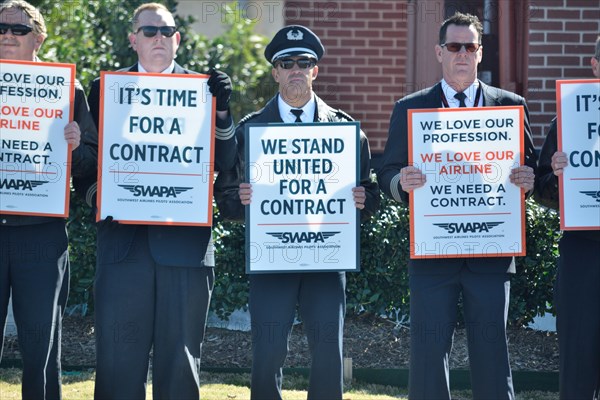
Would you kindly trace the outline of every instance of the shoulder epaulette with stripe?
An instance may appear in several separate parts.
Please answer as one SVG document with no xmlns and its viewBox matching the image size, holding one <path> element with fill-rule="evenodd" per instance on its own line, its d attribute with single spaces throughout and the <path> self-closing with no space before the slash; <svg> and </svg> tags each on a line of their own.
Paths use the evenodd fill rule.
<svg viewBox="0 0 600 400">
<path fill-rule="evenodd" d="M 348 114 L 345 112 L 339 109 L 337 110 L 336 111 L 336 116 L 340 117 L 341 118 L 345 119 L 349 121 L 354 121 L 354 118 L 353 118 Z"/>
<path fill-rule="evenodd" d="M 255 117 L 261 114 L 263 110 L 261 108 L 261 110 L 248 114 L 241 119 L 238 123 L 237 125 L 240 125 L 245 123 Z"/>
</svg>

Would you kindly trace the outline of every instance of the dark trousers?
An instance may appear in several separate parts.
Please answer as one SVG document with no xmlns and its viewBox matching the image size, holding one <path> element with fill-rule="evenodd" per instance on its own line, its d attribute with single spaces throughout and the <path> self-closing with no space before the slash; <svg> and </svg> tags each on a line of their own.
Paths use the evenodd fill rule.
<svg viewBox="0 0 600 400">
<path fill-rule="evenodd" d="M 22 399 L 61 399 L 61 375 L 60 356 L 61 320 L 68 297 L 69 269 L 65 223 L 61 218 L 53 222 L 32 225 L 14 226 L 0 226 L 0 323 L 3 329 L 6 323 L 8 302 L 12 292 L 13 311 L 18 333 L 18 340 L 23 363 Z"/>
<path fill-rule="evenodd" d="M 566 231 L 559 244 L 560 254 L 557 279 L 555 285 L 555 302 L 557 314 L 557 326 L 559 349 L 560 398 L 566 400 L 585 400 L 598 399 L 600 395 L 600 243 Z"/>
<path fill-rule="evenodd" d="M 288 350 L 288 342 L 294 320 L 297 304 L 307 338 L 312 359 L 308 395 L 309 400 L 342 400 L 343 383 L 342 344 L 345 307 L 345 273 L 257 274 L 250 276 L 250 306 L 253 352 L 251 387 L 251 400 L 281 400 L 282 376 L 282 369 Z"/>
<path fill-rule="evenodd" d="M 509 363 L 506 330 L 510 286 L 509 274 L 497 274 L 475 273 L 464 266 L 454 274 L 421 275 L 416 273 L 410 276 L 411 303 L 410 305 L 411 347 L 409 374 L 409 396 L 410 400 L 425 399 L 450 399 L 449 356 L 457 320 L 459 298 L 462 293 L 465 326 L 467 336 L 473 398 L 491 400 L 514 399 L 511 370 Z"/>
<path fill-rule="evenodd" d="M 154 399 L 199 399 L 199 375 L 201 351 L 210 299 L 214 282 L 214 267 L 175 267 L 157 264 L 151 257 L 145 229 L 138 229 L 128 256 L 119 264 L 101 264 L 97 265 L 95 288 L 95 315 L 97 362 L 95 396 L 96 400 L 117 399 L 130 400 L 145 399 L 150 352 L 153 348 L 152 378 Z"/>
</svg>

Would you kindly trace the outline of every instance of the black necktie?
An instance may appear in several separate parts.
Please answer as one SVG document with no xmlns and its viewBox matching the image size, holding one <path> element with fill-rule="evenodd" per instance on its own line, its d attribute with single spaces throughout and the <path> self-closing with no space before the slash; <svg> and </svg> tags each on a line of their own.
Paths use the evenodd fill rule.
<svg viewBox="0 0 600 400">
<path fill-rule="evenodd" d="M 296 117 L 295 121 L 293 122 L 299 123 L 297 122 L 302 122 L 301 118 L 299 117 L 303 114 L 303 110 L 301 109 L 291 109 L 291 111 Z"/>
<path fill-rule="evenodd" d="M 454 95 L 454 96 L 458 101 L 459 99 L 459 107 L 466 107 L 465 99 L 467 97 L 464 92 L 459 92 Z"/>
</svg>

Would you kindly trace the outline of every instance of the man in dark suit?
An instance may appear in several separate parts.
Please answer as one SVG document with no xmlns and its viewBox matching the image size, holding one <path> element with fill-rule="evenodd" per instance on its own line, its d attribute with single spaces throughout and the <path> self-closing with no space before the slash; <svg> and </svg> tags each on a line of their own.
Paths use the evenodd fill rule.
<svg viewBox="0 0 600 400">
<path fill-rule="evenodd" d="M 150 350 L 153 350 L 153 399 L 199 399 L 199 366 L 206 321 L 214 280 L 214 258 L 210 227 L 162 226 L 119 224 L 108 218 L 98 223 L 98 244 L 95 289 L 95 316 L 97 360 L 95 399 L 145 399 Z M 172 15 L 162 4 L 148 3 L 136 8 L 133 18 L 133 31 L 129 36 L 130 44 L 138 56 L 138 63 L 124 71 L 135 72 L 193 74 L 173 61 L 181 38 Z M 226 74 L 212 70 L 208 85 L 217 102 L 215 158 L 215 169 L 232 168 L 236 155 L 236 148 L 232 118 L 229 112 L 231 81 Z M 98 122 L 100 86 L 97 79 L 90 90 L 90 104 L 94 118 Z M 93 185 L 88 193 L 88 200 L 93 201 L 95 191 Z"/>
<path fill-rule="evenodd" d="M 345 307 L 345 272 L 319 272 L 315 273 L 280 273 L 254 274 L 250 276 L 249 304 L 251 319 L 253 355 L 251 386 L 251 400 L 272 400 L 281 399 L 282 369 L 288 350 L 288 340 L 293 324 L 297 306 L 306 332 L 312 359 L 308 399 L 341 400 L 343 388 L 342 365 L 342 344 Z M 339 122 L 352 121 L 351 117 L 342 111 L 331 108 L 313 92 L 312 85 L 318 74 L 318 62 L 325 51 L 320 39 L 310 30 L 303 26 L 293 25 L 282 28 L 274 37 L 265 50 L 265 57 L 273 64 L 272 75 L 279 88 L 278 94 L 269 101 L 264 108 L 243 118 L 236 129 L 240 158 L 244 158 L 244 130 L 247 123 Z M 361 217 L 366 219 L 376 211 L 379 203 L 379 188 L 370 178 L 370 152 L 367 137 L 361 131 L 360 140 L 360 186 L 353 188 L 355 207 L 361 210 Z M 250 204 L 252 195 L 252 185 L 233 180 L 228 183 L 230 189 L 224 199 L 217 198 L 221 213 L 225 218 L 244 220 L 244 205 Z M 238 175 L 223 173 L 216 180 L 225 180 Z"/>
<path fill-rule="evenodd" d="M 557 326 L 559 349 L 559 383 L 560 398 L 564 400 L 589 399 L 600 399 L 600 230 L 568 230 L 563 232 L 559 245 L 560 255 L 554 293 L 554 298 L 557 315 Z M 536 183 L 536 200 L 545 206 L 559 210 L 560 198 L 558 188 L 558 178 L 568 166 L 567 153 L 557 151 L 557 120 L 554 118 L 541 151 Z M 595 42 L 595 54 L 590 60 L 593 73 L 596 78 L 600 78 L 600 35 Z"/>
<path fill-rule="evenodd" d="M 4 334 L 9 300 L 11 296 L 20 349 L 23 363 L 22 399 L 61 399 L 61 342 L 62 318 L 68 298 L 69 282 L 69 266 L 68 241 L 64 218 L 40 216 L 0 214 L 0 328 Z M 0 3 L 0 59 L 39 62 L 37 54 L 47 36 L 45 21 L 39 10 L 27 2 L 20 0 L 12 0 Z M 71 147 L 71 174 L 74 179 L 94 172 L 97 158 L 97 131 L 90 114 L 84 91 L 80 83 L 76 80 L 73 113 L 73 120 L 64 127 L 64 139 Z M 32 106 L 39 98 L 24 104 Z M 2 357 L 2 342 L 0 342 L 0 361 Z M 3 169 L 12 163 L 4 162 Z M 4 140 L 4 127 L 0 133 Z"/>
<path fill-rule="evenodd" d="M 411 345 L 409 395 L 410 399 L 450 399 L 450 389 L 448 360 L 457 319 L 457 306 L 461 294 L 468 340 L 473 395 L 474 399 L 514 399 L 506 336 L 507 311 L 509 302 L 510 274 L 515 272 L 514 257 L 474 258 L 413 259 L 409 261 Z M 457 13 L 442 23 L 439 35 L 439 44 L 435 46 L 436 56 L 442 67 L 443 80 L 434 86 L 404 97 L 396 103 L 391 119 L 388 137 L 378 178 L 380 186 L 385 193 L 399 202 L 407 203 L 410 191 L 424 187 L 426 176 L 419 169 L 408 164 L 408 131 L 407 110 L 416 109 L 467 106 L 471 107 L 525 105 L 524 136 L 525 165 L 512 169 L 509 180 L 526 192 L 533 190 L 536 159 L 532 142 L 526 103 L 522 97 L 487 85 L 477 80 L 477 67 L 482 58 L 482 25 L 476 16 Z"/>
</svg>

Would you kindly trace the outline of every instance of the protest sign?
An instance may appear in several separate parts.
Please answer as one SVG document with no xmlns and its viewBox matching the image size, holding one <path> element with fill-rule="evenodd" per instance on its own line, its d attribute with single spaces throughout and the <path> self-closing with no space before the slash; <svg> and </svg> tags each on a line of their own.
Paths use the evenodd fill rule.
<svg viewBox="0 0 600 400">
<path fill-rule="evenodd" d="M 525 255 L 524 206 L 524 193 L 509 181 L 510 170 L 523 164 L 523 129 L 524 111 L 522 106 L 508 107 L 495 107 L 409 110 L 409 163 L 420 169 L 428 177 L 425 186 L 410 193 L 410 223 L 411 239 L 410 258 L 479 257 L 489 257 Z"/>
<path fill-rule="evenodd" d="M 559 177 L 560 213 L 560 222 L 562 230 L 600 230 L 600 79 L 592 80 L 560 80 L 556 82 L 557 89 L 558 119 L 557 123 L 558 133 L 558 150 L 567 153 L 568 166 Z"/>
<path fill-rule="evenodd" d="M 163 74 L 112 72 L 101 72 L 101 82 L 99 135 L 100 139 L 99 152 L 100 165 L 98 180 L 98 219 L 104 219 L 109 216 L 122 223 L 161 225 L 185 225 L 212 226 L 212 197 L 214 146 L 215 104 L 207 85 L 208 76 L 193 74 Z"/>
<path fill-rule="evenodd" d="M 64 128 L 73 118 L 75 65 L 67 64 L 0 60 L 0 212 L 7 214 L 64 217 L 68 216 L 71 149 L 64 137 Z"/>
<path fill-rule="evenodd" d="M 246 157 L 246 176 L 253 189 L 252 200 L 246 212 L 246 272 L 251 273 L 339 271 L 357 271 L 359 267 L 359 252 L 358 211 L 354 205 L 352 190 L 358 183 L 359 143 L 360 128 L 357 122 L 341 123 L 265 124 L 247 124 L 245 129 Z"/>
</svg>

